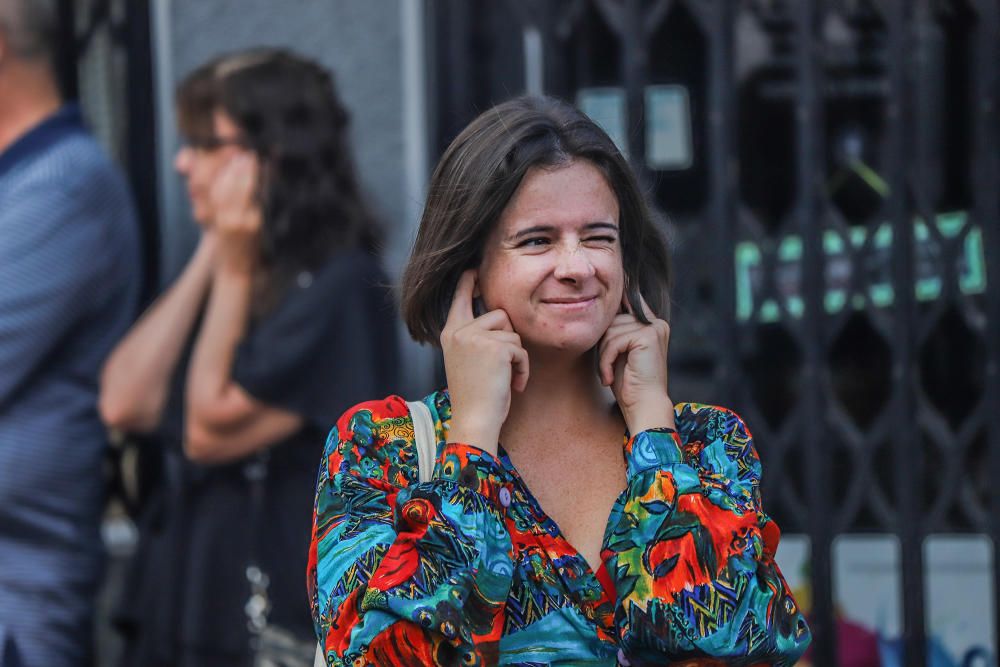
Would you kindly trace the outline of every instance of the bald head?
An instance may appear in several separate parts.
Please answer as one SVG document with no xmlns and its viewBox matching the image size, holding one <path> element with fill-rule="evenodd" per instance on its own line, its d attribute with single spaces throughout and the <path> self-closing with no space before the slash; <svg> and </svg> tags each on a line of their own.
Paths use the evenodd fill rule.
<svg viewBox="0 0 1000 667">
<path fill-rule="evenodd" d="M 32 61 L 43 60 L 51 63 L 54 59 L 58 27 L 58 19 L 55 0 L 0 0 L 0 37 L 4 49 L 3 57 L 12 56 L 19 59 Z"/>
</svg>

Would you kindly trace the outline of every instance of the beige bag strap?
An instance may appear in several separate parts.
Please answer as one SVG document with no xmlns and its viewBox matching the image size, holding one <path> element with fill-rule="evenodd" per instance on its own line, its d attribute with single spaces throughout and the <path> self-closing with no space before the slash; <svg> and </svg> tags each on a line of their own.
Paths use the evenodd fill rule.
<svg viewBox="0 0 1000 667">
<path fill-rule="evenodd" d="M 316 650 L 314 659 L 314 663 L 313 667 L 327 667 L 325 661 L 324 654 L 321 643 L 317 642 Z"/>
<path fill-rule="evenodd" d="M 414 428 L 414 434 L 418 457 L 419 480 L 421 483 L 431 481 L 437 454 L 436 437 L 433 420 L 428 406 L 421 401 L 407 401 Z"/>
</svg>

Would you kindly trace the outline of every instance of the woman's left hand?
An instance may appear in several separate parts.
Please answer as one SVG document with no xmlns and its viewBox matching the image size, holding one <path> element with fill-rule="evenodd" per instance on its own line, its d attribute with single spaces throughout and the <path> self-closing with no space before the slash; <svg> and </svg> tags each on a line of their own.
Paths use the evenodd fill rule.
<svg viewBox="0 0 1000 667">
<path fill-rule="evenodd" d="M 668 323 L 656 317 L 643 300 L 641 305 L 650 324 L 643 324 L 630 312 L 617 315 L 598 345 L 600 379 L 603 384 L 611 387 L 631 434 L 654 428 L 675 428 L 673 406 L 668 393 L 667 357 L 670 329 Z"/>
<path fill-rule="evenodd" d="M 225 164 L 210 189 L 209 196 L 214 216 L 211 227 L 213 233 L 218 236 L 218 247 L 216 251 L 216 268 L 242 274 L 252 273 L 259 254 L 259 236 L 262 223 L 262 214 L 257 195 L 260 169 L 256 156 L 248 151 L 241 151 Z"/>
</svg>

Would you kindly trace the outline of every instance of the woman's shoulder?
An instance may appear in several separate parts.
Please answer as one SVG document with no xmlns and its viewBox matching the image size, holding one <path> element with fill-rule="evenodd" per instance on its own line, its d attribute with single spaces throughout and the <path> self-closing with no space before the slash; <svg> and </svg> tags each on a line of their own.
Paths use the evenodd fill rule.
<svg viewBox="0 0 1000 667">
<path fill-rule="evenodd" d="M 378 257 L 360 247 L 350 247 L 331 254 L 325 261 L 312 271 L 304 271 L 300 276 L 300 282 L 315 284 L 320 287 L 332 285 L 343 287 L 345 282 L 371 287 L 384 287 L 387 282 L 381 263 Z"/>
<path fill-rule="evenodd" d="M 364 437 L 372 436 L 373 430 L 369 427 L 408 415 L 408 409 L 405 399 L 397 395 L 391 395 L 380 399 L 363 401 L 346 410 L 336 422 L 336 429 L 341 439 L 353 439 L 357 430 Z"/>
<path fill-rule="evenodd" d="M 359 248 L 346 248 L 331 255 L 316 266 L 292 268 L 285 285 L 272 308 L 263 319 L 286 319 L 290 316 L 306 316 L 314 322 L 326 313 L 329 321 L 339 321 L 343 316 L 342 309 L 356 307 L 359 299 L 384 301 L 391 292 L 388 281 L 377 257 Z"/>
<path fill-rule="evenodd" d="M 407 400 L 395 394 L 384 398 L 361 402 L 349 409 L 338 419 L 327 440 L 324 457 L 330 468 L 330 473 L 350 472 L 368 477 L 376 477 L 403 486 L 417 478 L 416 448 L 414 442 L 414 428 Z M 437 404 L 438 391 L 422 400 L 430 406 Z"/>
<path fill-rule="evenodd" d="M 675 417 L 676 427 L 684 447 L 689 456 L 709 452 L 716 452 L 728 459 L 742 460 L 752 465 L 758 465 L 758 456 L 753 444 L 752 434 L 743 419 L 732 409 L 720 406 L 689 402 L 675 404 Z"/>
</svg>

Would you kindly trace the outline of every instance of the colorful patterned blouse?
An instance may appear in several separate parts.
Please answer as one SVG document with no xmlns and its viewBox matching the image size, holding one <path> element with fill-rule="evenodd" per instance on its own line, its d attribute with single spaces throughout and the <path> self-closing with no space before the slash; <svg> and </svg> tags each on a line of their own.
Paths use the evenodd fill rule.
<svg viewBox="0 0 1000 667">
<path fill-rule="evenodd" d="M 810 641 L 810 631 L 773 559 L 781 532 L 762 510 L 759 491 L 760 463 L 742 419 L 726 409 L 685 403 L 675 407 L 677 432 L 655 428 L 626 439 L 627 487 L 614 504 L 603 539 L 602 566 L 596 574 L 544 513 L 501 447 L 496 458 L 474 446 L 446 442 L 451 409 L 446 390 L 423 398 L 436 422 L 438 456 L 432 481 L 419 484 L 413 426 L 405 401 L 397 396 L 361 404 L 344 414 L 329 437 L 319 475 L 308 577 L 314 622 L 329 665 L 648 665 L 685 664 L 793 665 Z"/>
</svg>

